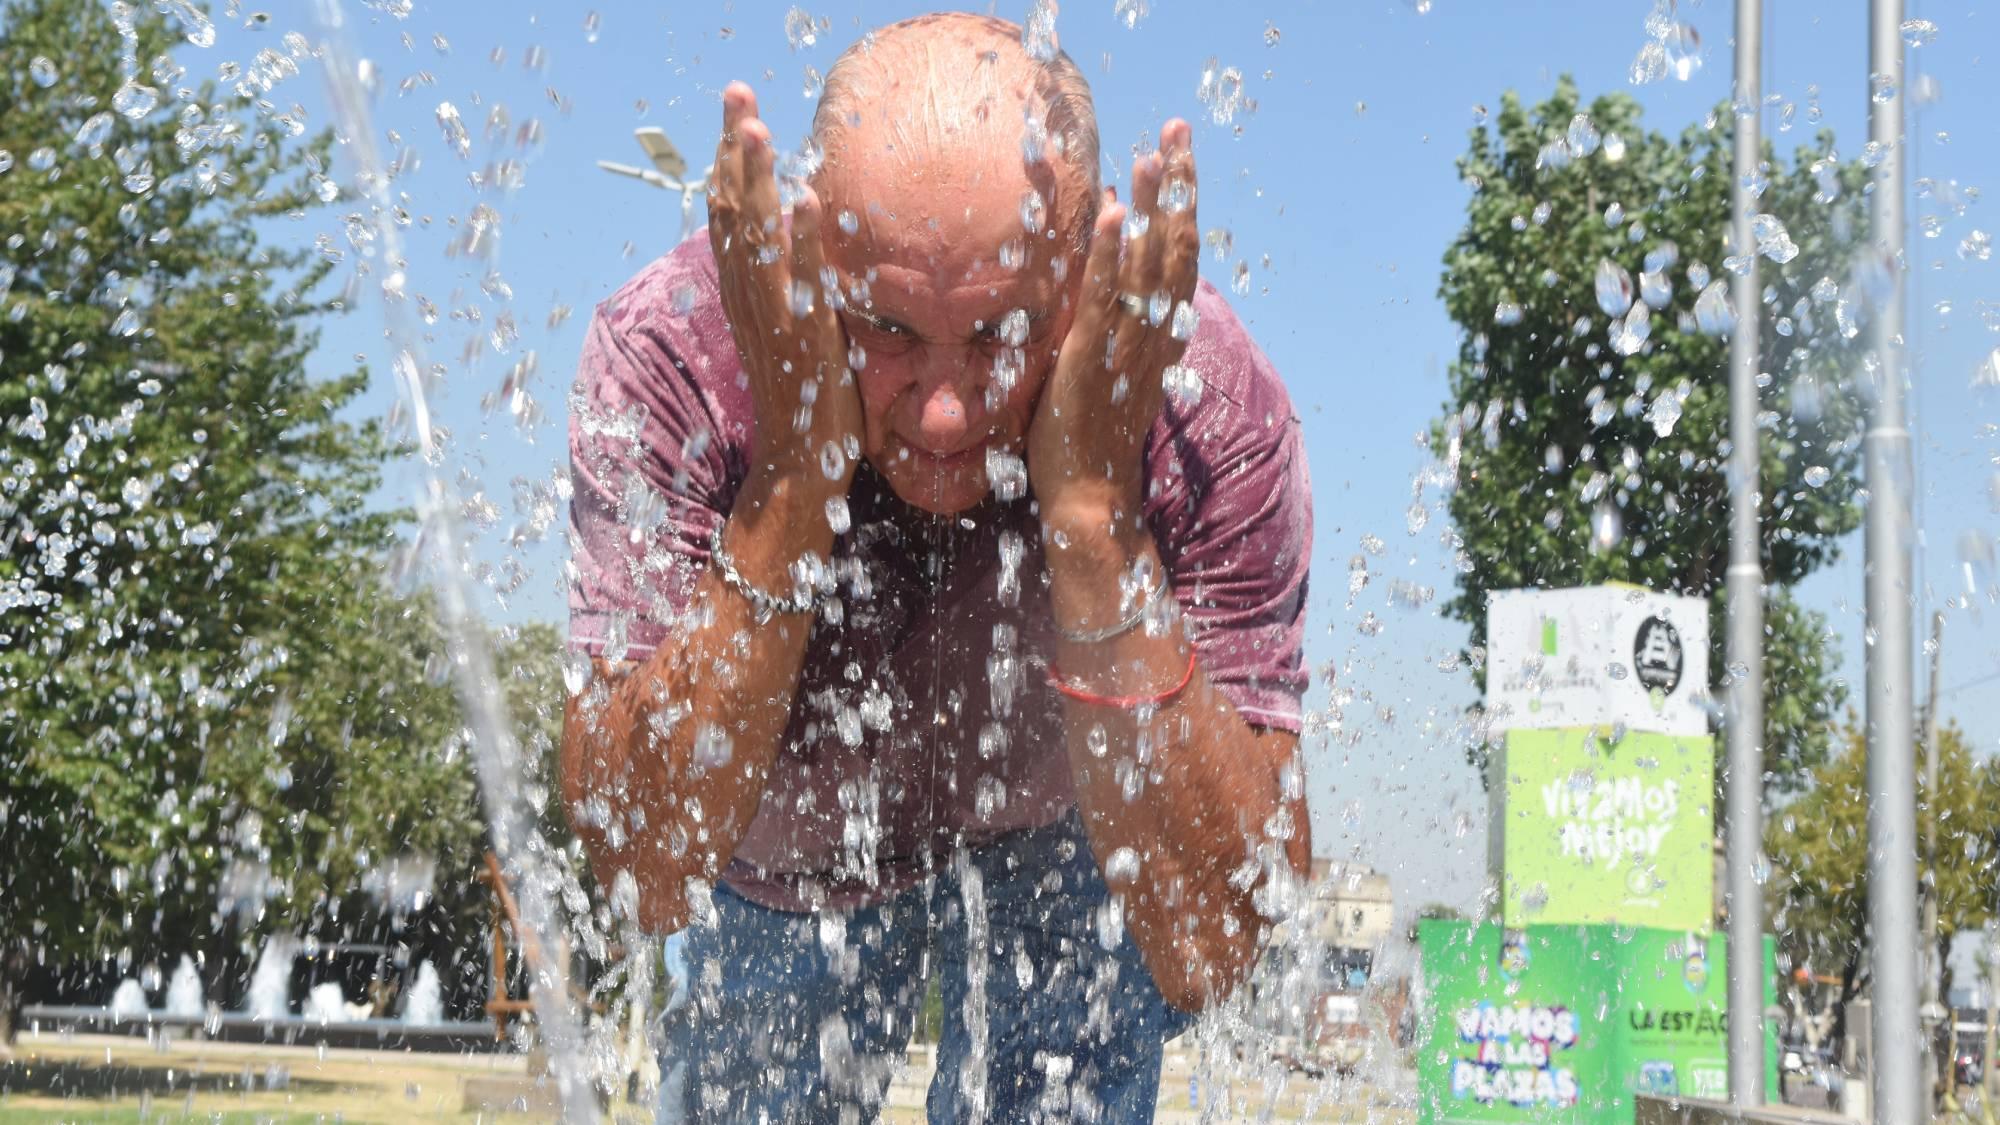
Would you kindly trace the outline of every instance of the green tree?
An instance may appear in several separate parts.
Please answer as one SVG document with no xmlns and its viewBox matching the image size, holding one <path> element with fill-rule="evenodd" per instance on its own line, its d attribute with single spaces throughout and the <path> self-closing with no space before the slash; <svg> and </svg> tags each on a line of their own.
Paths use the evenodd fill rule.
<svg viewBox="0 0 2000 1125">
<path fill-rule="evenodd" d="M 1566 77 L 1548 100 L 1530 110 L 1508 92 L 1491 126 L 1475 128 L 1458 170 L 1471 191 L 1466 225 L 1445 256 L 1441 296 L 1464 338 L 1449 372 L 1450 400 L 1431 434 L 1450 482 L 1449 508 L 1460 542 L 1458 589 L 1445 612 L 1470 625 L 1475 652 L 1485 643 L 1487 597 L 1495 590 L 1621 582 L 1713 599 L 1714 693 L 1719 701 L 1728 671 L 1721 655 L 1722 585 L 1727 558 L 1727 345 L 1713 319 L 1726 298 L 1730 256 L 1750 249 L 1728 247 L 1731 132 L 1727 110 L 1674 140 L 1644 129 L 1636 102 L 1618 94 L 1584 105 Z M 1762 399 L 1762 555 L 1767 581 L 1766 749 L 1771 781 L 1782 792 L 1828 752 L 1832 716 L 1844 701 L 1822 617 L 1795 604 L 1787 589 L 1836 555 L 1838 539 L 1858 525 L 1857 293 L 1848 281 L 1861 213 L 1862 169 L 1837 163 L 1829 134 L 1784 164 L 1766 147 L 1758 211 L 1775 219 L 1763 260 L 1762 369 L 1772 377 Z"/>
<path fill-rule="evenodd" d="M 311 137 L 264 92 L 298 71 L 292 44 L 274 44 L 229 92 L 187 78 L 173 51 L 202 36 L 196 18 L 96 0 L 7 0 L 0 16 L 0 214 L 0 357 L 0 686 L 0 1016 L 12 1014 L 25 965 L 114 959 L 120 971 L 182 953 L 228 955 L 236 937 L 217 912 L 232 899 L 251 925 L 338 936 L 365 913 L 371 873 L 404 851 L 432 858 L 450 887 L 476 850 L 479 820 L 445 676 L 450 658 L 423 599 L 396 598 L 380 578 L 400 514 L 367 506 L 388 446 L 377 424 L 348 416 L 366 372 L 317 377 L 308 370 L 333 253 L 271 247 L 259 232 L 333 198 L 329 134 Z"/>
<path fill-rule="evenodd" d="M 1867 941 L 1867 753 L 1864 733 L 1850 718 L 1840 753 L 1811 770 L 1799 795 L 1780 806 L 1767 826 L 1772 924 L 1786 965 L 1839 979 L 1834 1005 L 1834 1037 L 1842 1034 L 1844 1005 L 1867 986 L 1869 961 Z M 1938 915 L 1937 961 L 1940 995 L 1949 995 L 1951 980 L 1947 954 L 1956 934 L 1977 930 L 1996 914 L 1995 887 L 2000 884 L 2000 764 L 1977 762 L 1957 725 L 1946 723 L 1938 731 L 1939 774 L 1936 792 L 1929 792 L 1919 775 L 1919 831 L 1936 830 L 1935 864 L 1919 854 L 1928 885 L 1935 887 Z"/>
</svg>

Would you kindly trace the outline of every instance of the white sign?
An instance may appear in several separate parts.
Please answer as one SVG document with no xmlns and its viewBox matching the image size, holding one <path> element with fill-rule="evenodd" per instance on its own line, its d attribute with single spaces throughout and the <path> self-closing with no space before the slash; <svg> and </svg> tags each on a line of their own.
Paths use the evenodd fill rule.
<svg viewBox="0 0 2000 1125">
<path fill-rule="evenodd" d="M 1709 732 L 1708 606 L 1705 599 L 1655 593 L 1626 585 L 1494 592 L 1489 599 L 1486 705 L 1493 729 L 1545 729 L 1601 725 L 1678 735 L 1701 735 Z"/>
</svg>

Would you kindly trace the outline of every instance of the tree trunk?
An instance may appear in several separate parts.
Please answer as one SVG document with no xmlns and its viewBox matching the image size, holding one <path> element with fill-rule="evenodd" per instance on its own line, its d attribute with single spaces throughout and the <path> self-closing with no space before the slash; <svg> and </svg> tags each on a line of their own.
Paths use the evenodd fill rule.
<svg viewBox="0 0 2000 1125">
<path fill-rule="evenodd" d="M 24 1001 L 24 988 L 28 966 L 27 956 L 18 947 L 10 947 L 0 954 L 0 1058 L 11 1058 L 18 1025 L 18 1012 Z"/>
</svg>

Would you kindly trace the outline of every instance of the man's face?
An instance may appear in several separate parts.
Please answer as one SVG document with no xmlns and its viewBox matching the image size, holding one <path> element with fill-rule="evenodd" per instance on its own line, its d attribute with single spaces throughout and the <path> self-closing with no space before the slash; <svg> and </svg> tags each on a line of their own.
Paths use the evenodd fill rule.
<svg viewBox="0 0 2000 1125">
<path fill-rule="evenodd" d="M 989 450 L 1020 456 L 1041 389 L 1068 327 L 1076 267 L 1057 219 L 1054 180 L 1042 166 L 1033 183 L 1014 152 L 995 159 L 971 158 L 955 166 L 938 161 L 924 176 L 870 175 L 866 167 L 853 167 L 821 180 L 826 209 L 825 252 L 849 292 L 866 291 L 868 302 L 851 301 L 841 317 L 850 341 L 866 355 L 857 377 L 865 421 L 863 452 L 905 502 L 934 513 L 957 513 L 977 505 L 990 489 L 987 467 Z M 1026 229 L 1023 204 L 1033 191 L 1043 199 L 1041 231 Z"/>
</svg>

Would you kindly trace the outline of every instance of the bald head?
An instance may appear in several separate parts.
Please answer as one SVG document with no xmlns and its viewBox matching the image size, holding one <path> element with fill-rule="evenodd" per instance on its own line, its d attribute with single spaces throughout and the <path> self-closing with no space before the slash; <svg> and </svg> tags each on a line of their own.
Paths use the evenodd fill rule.
<svg viewBox="0 0 2000 1125">
<path fill-rule="evenodd" d="M 1080 246 L 1096 212 L 1098 136 L 1088 83 L 1066 54 L 1041 63 L 1024 49 L 1020 26 L 1000 19 L 964 13 L 941 13 L 913 18 L 874 31 L 843 53 L 827 74 L 813 129 L 825 155 L 821 178 L 831 195 L 870 201 L 879 187 L 896 181 L 950 197 L 962 194 L 992 202 L 1011 179 L 1019 181 L 1024 208 L 1030 192 L 1041 197 L 1047 225 Z"/>
</svg>

